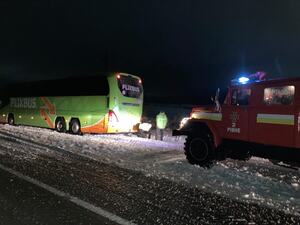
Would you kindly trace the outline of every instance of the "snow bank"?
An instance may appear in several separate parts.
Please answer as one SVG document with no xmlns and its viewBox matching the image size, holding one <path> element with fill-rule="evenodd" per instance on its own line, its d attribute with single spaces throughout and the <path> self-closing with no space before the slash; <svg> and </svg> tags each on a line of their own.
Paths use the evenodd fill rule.
<svg viewBox="0 0 300 225">
<path fill-rule="evenodd" d="M 150 139 L 139 138 L 132 135 L 91 135 L 77 136 L 66 134 L 61 134 L 51 130 L 28 127 L 13 127 L 6 125 L 0 125 L 0 131 L 22 138 L 51 146 L 46 150 L 40 151 L 40 154 L 46 154 L 57 158 L 57 152 L 51 147 L 58 147 L 68 151 L 106 163 L 141 172 L 148 176 L 153 176 L 159 178 L 164 178 L 206 191 L 218 194 L 242 201 L 258 203 L 279 209 L 289 213 L 300 214 L 300 172 L 272 165 L 268 160 L 254 157 L 248 162 L 229 160 L 220 162 L 212 168 L 208 170 L 197 166 L 190 165 L 186 160 L 183 152 L 184 138 L 177 138 L 171 137 L 169 133 L 163 142 Z M 0 154 L 4 154 L 1 150 L 0 146 Z"/>
</svg>

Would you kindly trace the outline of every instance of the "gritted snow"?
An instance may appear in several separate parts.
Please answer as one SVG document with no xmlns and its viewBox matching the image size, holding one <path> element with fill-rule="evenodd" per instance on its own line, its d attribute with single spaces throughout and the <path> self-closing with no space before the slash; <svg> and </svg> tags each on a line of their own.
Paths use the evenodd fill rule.
<svg viewBox="0 0 300 225">
<path fill-rule="evenodd" d="M 32 140 L 32 146 L 37 142 L 56 148 L 60 148 L 82 156 L 108 164 L 113 164 L 120 167 L 141 172 L 147 176 L 163 178 L 192 187 L 196 187 L 204 191 L 214 193 L 244 202 L 253 202 L 265 206 L 278 209 L 296 215 L 300 215 L 300 171 L 274 165 L 269 160 L 253 157 L 248 162 L 231 160 L 227 160 L 217 163 L 212 169 L 204 169 L 198 166 L 193 166 L 187 162 L 183 151 L 184 141 L 185 137 L 166 137 L 164 141 L 158 141 L 151 139 L 145 139 L 137 137 L 133 135 L 90 135 L 76 136 L 68 134 L 61 134 L 51 130 L 37 128 L 18 126 L 14 127 L 7 125 L 0 125 L 0 136 L 4 137 L 8 134 L 17 140 L 28 139 Z M 57 152 L 45 147 L 45 149 L 37 148 L 38 154 L 50 155 L 57 158 L 61 157 Z M 13 144 L 7 146 L 7 143 L 4 147 L 11 149 L 11 155 L 17 150 Z M 35 154 L 29 154 L 27 160 L 35 160 Z M 1 152 L 1 146 L 5 144 L 0 142 L 0 154 L 7 154 L 7 152 Z M 24 149 L 21 151 L 26 151 L 26 145 L 31 145 L 24 141 Z"/>
</svg>

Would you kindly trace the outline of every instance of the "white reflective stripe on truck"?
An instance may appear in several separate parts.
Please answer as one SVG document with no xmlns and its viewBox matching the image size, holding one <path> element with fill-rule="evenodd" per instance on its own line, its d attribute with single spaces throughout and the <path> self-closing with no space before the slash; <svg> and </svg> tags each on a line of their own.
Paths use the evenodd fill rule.
<svg viewBox="0 0 300 225">
<path fill-rule="evenodd" d="M 277 124 L 284 125 L 294 125 L 294 115 L 290 115 L 274 114 L 257 114 L 257 123 Z"/>
<path fill-rule="evenodd" d="M 221 121 L 222 119 L 222 113 L 217 113 L 201 112 L 193 112 L 191 116 L 192 118 L 199 119 L 203 119 L 217 121 Z"/>
</svg>

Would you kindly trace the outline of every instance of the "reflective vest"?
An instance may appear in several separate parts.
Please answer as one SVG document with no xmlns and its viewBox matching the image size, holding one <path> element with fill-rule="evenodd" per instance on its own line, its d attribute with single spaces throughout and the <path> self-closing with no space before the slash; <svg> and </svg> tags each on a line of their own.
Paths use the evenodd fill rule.
<svg viewBox="0 0 300 225">
<path fill-rule="evenodd" d="M 156 117 L 156 125 L 158 129 L 165 129 L 168 121 L 166 114 L 164 112 L 160 112 Z"/>
</svg>

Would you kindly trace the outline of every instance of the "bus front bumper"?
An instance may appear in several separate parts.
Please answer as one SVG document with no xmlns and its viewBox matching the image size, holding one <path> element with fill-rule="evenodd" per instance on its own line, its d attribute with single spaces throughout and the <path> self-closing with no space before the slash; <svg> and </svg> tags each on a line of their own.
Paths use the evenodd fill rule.
<svg viewBox="0 0 300 225">
<path fill-rule="evenodd" d="M 148 123 L 143 123 L 139 124 L 139 130 L 146 132 L 149 132 L 152 127 L 152 124 Z"/>
</svg>

